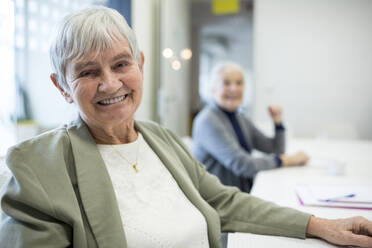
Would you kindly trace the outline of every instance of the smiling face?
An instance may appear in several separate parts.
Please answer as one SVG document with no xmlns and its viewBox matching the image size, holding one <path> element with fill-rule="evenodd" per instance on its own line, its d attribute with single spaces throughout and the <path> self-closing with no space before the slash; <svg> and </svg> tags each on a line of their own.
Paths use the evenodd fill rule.
<svg viewBox="0 0 372 248">
<path fill-rule="evenodd" d="M 69 87 L 69 92 L 64 92 L 63 89 L 56 85 L 69 103 L 74 102 L 78 107 L 81 118 L 91 127 L 102 128 L 109 126 L 116 126 L 134 120 L 134 114 L 140 104 L 142 96 L 143 69 L 143 55 L 141 52 L 141 65 L 139 65 L 133 56 L 128 41 L 125 39 L 114 42 L 112 46 L 99 53 L 97 57 L 94 50 L 88 55 L 80 59 L 76 59 L 67 63 L 65 75 L 67 83 Z M 52 79 L 55 85 L 56 78 Z"/>
<path fill-rule="evenodd" d="M 243 74 L 239 69 L 232 67 L 227 67 L 222 69 L 220 73 L 220 80 L 216 84 L 213 93 L 214 98 L 218 105 L 223 108 L 229 111 L 235 111 L 239 107 L 243 100 L 244 86 L 244 78 Z"/>
</svg>

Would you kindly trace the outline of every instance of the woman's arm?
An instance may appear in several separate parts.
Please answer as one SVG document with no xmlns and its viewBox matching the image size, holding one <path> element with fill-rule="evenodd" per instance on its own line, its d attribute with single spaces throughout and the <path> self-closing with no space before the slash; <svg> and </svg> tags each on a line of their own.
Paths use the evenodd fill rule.
<svg viewBox="0 0 372 248">
<path fill-rule="evenodd" d="M 269 137 L 264 134 L 249 120 L 245 118 L 246 124 L 248 128 L 247 132 L 249 132 L 252 139 L 253 144 L 254 148 L 263 152 L 268 153 L 283 154 L 285 151 L 285 147 L 286 143 L 285 138 L 285 131 L 284 127 L 275 127 L 275 132 L 274 137 Z"/>
<path fill-rule="evenodd" d="M 294 209 L 279 206 L 271 202 L 266 201 L 246 193 L 241 192 L 237 188 L 222 185 L 217 178 L 202 169 L 199 183 L 200 183 L 199 191 L 204 199 L 218 212 L 221 220 L 221 228 L 223 232 L 245 232 L 258 234 L 282 236 L 300 238 L 306 238 L 306 229 L 308 221 L 311 215 Z"/>
<path fill-rule="evenodd" d="M 262 200 L 258 198 L 242 192 L 236 187 L 225 186 L 213 175 L 207 172 L 204 166 L 196 161 L 188 151 L 185 145 L 172 132 L 167 132 L 171 146 L 175 149 L 195 186 L 204 200 L 217 212 L 220 218 L 222 231 L 229 232 L 247 232 L 260 234 L 275 235 L 302 238 L 306 238 L 306 229 L 308 221 L 311 215 L 289 208 L 279 206 L 273 203 Z"/>
<path fill-rule="evenodd" d="M 293 154 L 289 155 L 284 154 L 285 150 L 285 131 L 283 126 L 282 107 L 279 105 L 270 105 L 268 108 L 272 120 L 275 125 L 275 136 L 272 138 L 266 136 L 259 130 L 255 127 L 253 123 L 246 119 L 249 129 L 248 131 L 252 133 L 254 146 L 257 149 L 267 153 L 274 153 L 278 155 L 282 163 L 280 165 L 284 167 L 302 165 L 306 164 L 309 159 L 308 155 L 301 151 L 297 152 Z"/>
<path fill-rule="evenodd" d="M 246 232 L 260 234 L 284 236 L 290 237 L 303 238 L 310 236 L 321 238 L 335 244 L 358 245 L 364 247 L 372 247 L 372 222 L 360 217 L 337 220 L 320 219 L 303 212 L 291 208 L 281 207 L 275 204 L 239 191 L 236 187 L 231 187 L 222 185 L 217 177 L 207 172 L 204 166 L 196 161 L 188 151 L 186 147 L 176 136 L 169 132 L 174 143 L 174 147 L 182 147 L 182 154 L 186 154 L 183 160 L 192 181 L 200 194 L 218 214 L 220 216 L 222 232 Z"/>
</svg>

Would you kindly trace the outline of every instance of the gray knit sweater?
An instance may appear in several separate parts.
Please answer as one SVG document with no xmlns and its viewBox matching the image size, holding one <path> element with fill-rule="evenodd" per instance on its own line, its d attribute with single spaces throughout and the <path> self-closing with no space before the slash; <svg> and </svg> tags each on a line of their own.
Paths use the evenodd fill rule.
<svg viewBox="0 0 372 248">
<path fill-rule="evenodd" d="M 238 187 L 243 191 L 249 192 L 249 188 L 247 181 L 252 180 L 258 171 L 272 169 L 277 167 L 277 162 L 274 156 L 284 153 L 285 147 L 285 130 L 276 130 L 273 138 L 268 137 L 258 130 L 251 121 L 242 114 L 238 114 L 237 118 L 245 139 L 249 147 L 253 150 L 256 149 L 267 154 L 262 157 L 254 157 L 241 147 L 232 125 L 225 113 L 214 104 L 205 107 L 196 117 L 193 126 L 193 147 L 192 151 L 194 156 L 207 167 L 207 170 L 219 177 L 222 183 Z"/>
</svg>

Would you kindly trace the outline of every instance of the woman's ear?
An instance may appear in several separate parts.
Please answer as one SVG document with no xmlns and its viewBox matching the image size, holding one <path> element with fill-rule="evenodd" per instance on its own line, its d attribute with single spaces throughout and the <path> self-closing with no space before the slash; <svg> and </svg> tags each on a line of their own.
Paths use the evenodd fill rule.
<svg viewBox="0 0 372 248">
<path fill-rule="evenodd" d="M 138 66 L 140 66 L 140 69 L 143 75 L 144 59 L 145 61 L 144 54 L 141 50 L 140 53 L 140 63 L 142 63 Z"/>
<path fill-rule="evenodd" d="M 52 73 L 50 76 L 50 78 L 54 85 L 59 91 L 61 94 L 65 99 L 68 103 L 73 103 L 73 100 L 69 93 L 64 90 L 60 85 L 58 82 L 57 75 L 56 73 Z"/>
</svg>

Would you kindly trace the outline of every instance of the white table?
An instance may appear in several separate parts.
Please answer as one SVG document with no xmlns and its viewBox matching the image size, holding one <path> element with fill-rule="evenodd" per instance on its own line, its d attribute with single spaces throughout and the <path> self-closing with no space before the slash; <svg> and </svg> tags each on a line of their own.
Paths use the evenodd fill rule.
<svg viewBox="0 0 372 248">
<path fill-rule="evenodd" d="M 5 158 L 0 156 L 0 191 L 2 190 L 2 186 L 7 182 L 11 175 L 11 174 L 8 168 L 6 167 L 5 162 Z M 2 210 L 0 206 L 0 220 L 1 222 L 2 214 Z"/>
<path fill-rule="evenodd" d="M 295 194 L 294 189 L 297 184 L 351 184 L 372 183 L 372 141 L 343 141 L 321 140 L 310 140 L 302 139 L 300 140 L 295 140 L 289 143 L 289 153 L 293 152 L 300 149 L 306 152 L 310 155 L 311 159 L 307 165 L 303 167 L 284 168 L 280 169 L 260 172 L 256 177 L 251 194 L 263 199 L 275 202 L 280 205 L 290 207 L 313 214 L 318 217 L 335 218 L 349 217 L 359 215 L 372 220 L 372 210 L 360 210 L 336 208 L 314 207 L 301 206 Z M 229 234 L 228 241 L 228 248 L 249 247 L 269 247 L 273 246 L 290 247 L 338 247 L 316 239 L 308 239 L 304 240 L 298 239 L 262 235 L 246 234 L 238 233 L 240 234 Z M 344 175 L 338 176 L 327 175 L 323 161 L 327 158 L 337 159 L 346 162 L 346 166 Z"/>
</svg>

